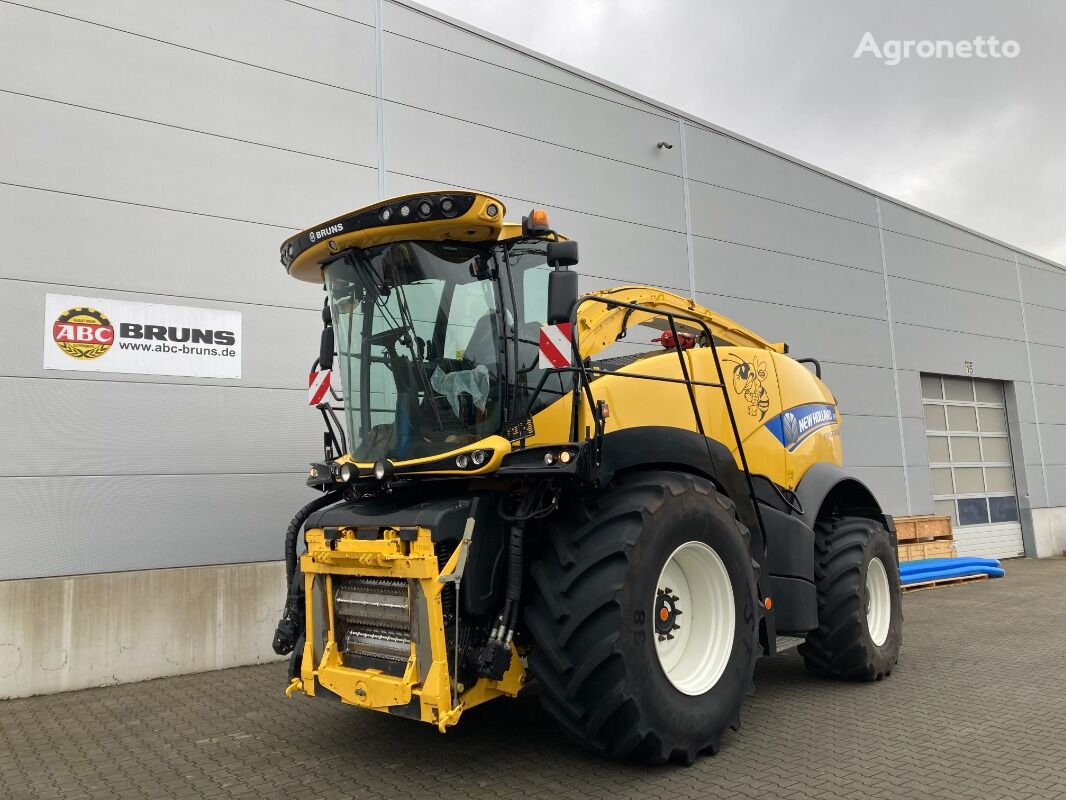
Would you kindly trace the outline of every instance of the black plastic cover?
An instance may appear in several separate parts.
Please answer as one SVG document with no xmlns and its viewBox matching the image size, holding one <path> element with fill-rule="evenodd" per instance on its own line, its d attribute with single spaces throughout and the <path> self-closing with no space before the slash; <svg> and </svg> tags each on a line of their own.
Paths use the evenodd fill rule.
<svg viewBox="0 0 1066 800">
<path fill-rule="evenodd" d="M 461 539 L 474 494 L 456 495 L 456 487 L 452 486 L 446 495 L 426 498 L 426 486 L 418 491 L 398 491 L 378 497 L 329 507 L 311 515 L 305 525 L 305 530 L 316 528 L 364 527 L 394 528 L 405 527 L 423 527 L 431 529 L 433 542 Z"/>
<path fill-rule="evenodd" d="M 778 576 L 771 576 L 770 581 L 771 594 L 776 631 L 777 635 L 784 635 L 802 633 L 812 630 L 818 626 L 817 597 L 814 584 L 802 579 Z"/>
<path fill-rule="evenodd" d="M 760 510 L 766 531 L 767 561 L 769 572 L 773 575 L 780 575 L 801 578 L 811 582 L 814 578 L 814 532 L 799 518 L 785 513 L 760 501 Z"/>
</svg>

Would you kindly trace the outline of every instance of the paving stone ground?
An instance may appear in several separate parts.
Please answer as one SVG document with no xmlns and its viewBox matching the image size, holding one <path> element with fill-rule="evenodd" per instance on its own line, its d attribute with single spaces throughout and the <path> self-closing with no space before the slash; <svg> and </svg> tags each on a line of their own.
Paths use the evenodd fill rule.
<svg viewBox="0 0 1066 800">
<path fill-rule="evenodd" d="M 1007 578 L 905 595 L 904 653 L 894 674 L 883 683 L 858 685 L 827 682 L 808 676 L 796 654 L 761 661 L 756 672 L 757 695 L 746 703 L 742 731 L 726 736 L 721 754 L 684 766 L 649 768 L 605 762 L 572 746 L 541 711 L 534 696 L 492 703 L 469 712 L 455 730 L 442 736 L 429 726 L 318 700 L 284 698 L 285 667 L 273 664 L 0 703 L 0 798 L 44 798 L 382 798 L 625 798 L 1066 798 L 1066 559 L 1007 562 Z"/>
</svg>

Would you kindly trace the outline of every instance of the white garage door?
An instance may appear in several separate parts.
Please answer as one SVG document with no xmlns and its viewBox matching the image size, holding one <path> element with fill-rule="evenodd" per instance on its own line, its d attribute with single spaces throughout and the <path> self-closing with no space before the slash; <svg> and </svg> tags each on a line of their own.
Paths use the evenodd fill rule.
<svg viewBox="0 0 1066 800">
<path fill-rule="evenodd" d="M 1006 558 L 1024 556 L 1002 383 L 993 381 L 923 374 L 921 378 L 935 514 L 952 516 L 958 555 Z"/>
</svg>

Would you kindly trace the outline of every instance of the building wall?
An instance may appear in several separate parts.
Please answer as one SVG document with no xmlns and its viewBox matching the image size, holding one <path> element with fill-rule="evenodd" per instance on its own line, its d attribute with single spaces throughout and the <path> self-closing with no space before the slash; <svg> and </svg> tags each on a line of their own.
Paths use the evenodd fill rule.
<svg viewBox="0 0 1066 800">
<path fill-rule="evenodd" d="M 281 558 L 281 530 L 306 497 L 304 466 L 320 452 L 320 421 L 304 404 L 305 373 L 316 353 L 321 291 L 285 277 L 277 246 L 290 233 L 388 194 L 462 185 L 498 195 L 516 219 L 534 205 L 547 208 L 556 227 L 582 242 L 583 289 L 641 281 L 684 293 L 791 347 L 794 355 L 819 357 L 842 406 L 846 459 L 895 515 L 932 511 L 918 373 L 972 374 L 1009 382 L 1017 402 L 1019 493 L 1041 555 L 1061 544 L 1066 494 L 1066 272 L 1063 268 L 943 222 L 693 118 L 399 0 L 338 0 L 163 4 L 121 0 L 0 2 L 0 206 L 6 245 L 0 257 L 0 436 L 1 580 L 260 562 Z M 40 333 L 47 292 L 240 310 L 244 318 L 243 378 L 230 380 L 43 371 Z M 57 688 L 20 683 L 20 694 Z M 62 686 L 90 685 L 96 678 L 82 676 Z"/>
</svg>

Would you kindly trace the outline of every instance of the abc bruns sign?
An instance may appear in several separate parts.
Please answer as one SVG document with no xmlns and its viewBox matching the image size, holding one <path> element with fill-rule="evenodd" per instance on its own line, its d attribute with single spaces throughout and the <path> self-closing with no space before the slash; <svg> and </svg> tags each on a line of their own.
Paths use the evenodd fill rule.
<svg viewBox="0 0 1066 800">
<path fill-rule="evenodd" d="M 45 303 L 43 368 L 49 369 L 218 378 L 241 378 L 241 313 L 234 311 L 121 301 L 110 299 L 48 294 Z"/>
</svg>

